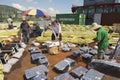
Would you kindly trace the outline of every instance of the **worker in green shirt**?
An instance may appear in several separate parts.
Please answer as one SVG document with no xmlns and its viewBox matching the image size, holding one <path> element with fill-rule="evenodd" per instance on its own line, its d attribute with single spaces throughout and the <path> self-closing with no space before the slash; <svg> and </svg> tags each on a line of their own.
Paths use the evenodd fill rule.
<svg viewBox="0 0 120 80">
<path fill-rule="evenodd" d="M 91 29 L 97 31 L 97 35 L 95 39 L 94 40 L 95 44 L 96 42 L 98 46 L 98 53 L 97 58 L 100 59 L 104 59 L 105 57 L 104 58 L 105 52 L 105 51 L 108 47 L 108 43 L 109 45 L 108 40 L 108 34 L 104 28 L 100 25 L 96 24 L 98 23 L 94 23 L 93 22 L 92 27 Z"/>
</svg>

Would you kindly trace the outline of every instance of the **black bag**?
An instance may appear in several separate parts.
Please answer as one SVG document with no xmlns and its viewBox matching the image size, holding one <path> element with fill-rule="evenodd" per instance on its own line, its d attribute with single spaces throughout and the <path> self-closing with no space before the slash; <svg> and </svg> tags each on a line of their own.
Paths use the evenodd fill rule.
<svg viewBox="0 0 120 80">
<path fill-rule="evenodd" d="M 31 80 L 47 80 L 47 75 L 44 73 L 39 73 L 37 76 L 33 77 L 33 79 Z"/>
<path fill-rule="evenodd" d="M 89 63 L 88 68 L 92 69 L 90 68 L 92 68 L 97 70 L 103 73 L 117 77 L 119 77 L 120 79 L 120 64 L 116 62 L 108 61 L 102 60 L 94 59 Z"/>
<path fill-rule="evenodd" d="M 104 74 L 101 73 L 93 69 L 90 69 L 82 78 L 82 80 L 102 80 L 104 75 Z"/>
<path fill-rule="evenodd" d="M 46 58 L 39 58 L 38 63 L 39 65 L 43 65 L 48 66 L 49 64 L 48 59 Z"/>
<path fill-rule="evenodd" d="M 71 71 L 71 75 L 73 75 L 75 77 L 80 79 L 84 74 L 87 74 L 85 73 L 89 70 L 81 66 L 77 68 L 76 68 Z"/>
<path fill-rule="evenodd" d="M 54 65 L 54 69 L 60 72 L 66 72 L 70 70 L 72 66 L 73 67 L 75 64 L 75 60 L 74 60 L 70 58 L 65 58 L 67 59 L 62 60 L 56 64 Z"/>
<path fill-rule="evenodd" d="M 64 73 L 56 77 L 54 77 L 54 80 L 74 80 L 74 79 L 70 74 L 66 72 L 67 73 Z"/>
<path fill-rule="evenodd" d="M 73 51 L 73 56 L 77 57 L 81 55 L 83 52 L 84 51 L 77 50 L 75 51 Z"/>
<path fill-rule="evenodd" d="M 37 54 L 32 54 L 31 57 L 31 62 L 37 64 L 38 64 L 40 58 L 43 59 L 47 57 L 43 54 L 41 53 L 35 53 Z"/>
<path fill-rule="evenodd" d="M 41 53 L 42 55 L 42 50 L 40 49 L 36 50 L 34 50 L 30 51 L 30 55 L 31 54 Z"/>
<path fill-rule="evenodd" d="M 97 54 L 97 50 L 91 49 L 90 51 L 89 49 L 89 54 L 93 55 L 93 56 Z"/>
<path fill-rule="evenodd" d="M 46 76 L 48 72 L 48 71 L 47 67 L 43 65 L 40 65 L 26 70 L 25 71 L 25 77 L 28 79 L 30 79 L 40 74 L 44 74 L 44 72 Z"/>
</svg>

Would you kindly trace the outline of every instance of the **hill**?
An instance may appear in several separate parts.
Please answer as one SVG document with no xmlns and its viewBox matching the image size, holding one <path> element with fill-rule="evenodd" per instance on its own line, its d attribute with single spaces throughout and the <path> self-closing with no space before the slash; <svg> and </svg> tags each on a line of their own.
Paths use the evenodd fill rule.
<svg viewBox="0 0 120 80">
<path fill-rule="evenodd" d="M 0 21 L 3 21 L 4 19 L 10 17 L 8 16 L 12 16 L 14 18 L 20 18 L 22 15 L 23 11 L 20 10 L 10 6 L 4 5 L 0 5 L 0 16 L 1 20 Z"/>
</svg>

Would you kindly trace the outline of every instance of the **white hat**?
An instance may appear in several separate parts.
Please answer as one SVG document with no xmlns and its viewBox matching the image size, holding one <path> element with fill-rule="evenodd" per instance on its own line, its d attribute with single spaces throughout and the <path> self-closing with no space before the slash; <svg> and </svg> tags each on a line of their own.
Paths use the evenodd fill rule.
<svg viewBox="0 0 120 80">
<path fill-rule="evenodd" d="M 92 26 L 91 29 L 94 30 L 95 30 L 101 27 L 102 26 L 98 25 L 95 21 L 93 24 L 92 22 Z"/>
<path fill-rule="evenodd" d="M 57 19 L 53 18 L 52 17 L 51 22 L 53 22 Z"/>
<path fill-rule="evenodd" d="M 21 19 L 24 21 L 27 19 L 23 18 Z"/>
<path fill-rule="evenodd" d="M 51 23 L 48 23 L 49 26 L 51 26 Z"/>
<path fill-rule="evenodd" d="M 22 16 L 22 20 L 26 20 L 26 17 L 24 16 Z"/>
</svg>

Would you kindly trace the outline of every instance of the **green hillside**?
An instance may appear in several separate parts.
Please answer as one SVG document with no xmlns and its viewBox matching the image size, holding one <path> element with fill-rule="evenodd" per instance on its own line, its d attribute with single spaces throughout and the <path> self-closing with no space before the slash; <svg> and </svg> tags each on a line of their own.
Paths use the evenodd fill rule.
<svg viewBox="0 0 120 80">
<path fill-rule="evenodd" d="M 4 20 L 10 16 L 12 16 L 14 18 L 21 18 L 22 16 L 23 11 L 17 9 L 10 6 L 4 5 L 0 5 L 0 19 L 1 17 L 0 22 L 4 22 Z"/>
</svg>

